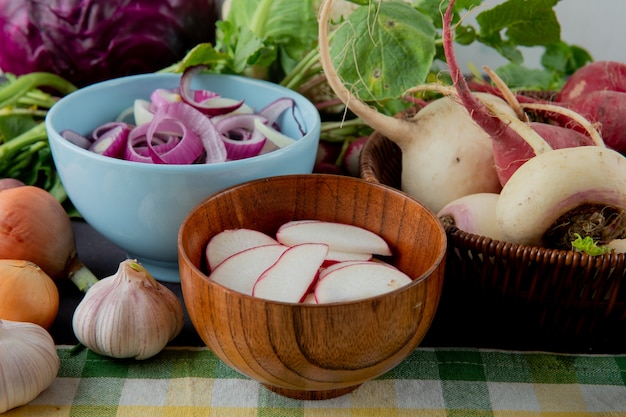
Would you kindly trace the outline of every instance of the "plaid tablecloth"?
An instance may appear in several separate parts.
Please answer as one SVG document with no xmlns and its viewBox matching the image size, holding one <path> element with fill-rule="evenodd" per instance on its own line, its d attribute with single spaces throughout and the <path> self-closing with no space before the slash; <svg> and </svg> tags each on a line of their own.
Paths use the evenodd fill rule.
<svg viewBox="0 0 626 417">
<path fill-rule="evenodd" d="M 54 384 L 28 405 L 7 412 L 3 417 L 28 416 L 124 416 L 128 417 L 285 416 L 409 416 L 518 417 L 541 416 L 626 416 L 626 356 L 590 355 L 572 355 L 468 349 L 441 349 L 419 348 L 396 368 L 375 380 L 366 383 L 351 393 L 335 399 L 320 401 L 301 401 L 282 397 L 228 367 L 209 350 L 198 348 L 168 348 L 156 357 L 143 361 L 107 359 L 84 349 L 74 354 L 69 346 L 58 346 L 62 366 Z"/>
</svg>

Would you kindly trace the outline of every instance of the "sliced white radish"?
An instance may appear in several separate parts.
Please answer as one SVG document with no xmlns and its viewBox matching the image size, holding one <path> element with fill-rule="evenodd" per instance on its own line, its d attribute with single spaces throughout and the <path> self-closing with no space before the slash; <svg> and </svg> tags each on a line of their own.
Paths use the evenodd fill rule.
<svg viewBox="0 0 626 417">
<path fill-rule="evenodd" d="M 317 243 L 305 243 L 291 247 L 282 254 L 278 260 L 259 277 L 253 288 L 252 295 L 256 297 L 277 301 L 296 303 L 300 302 L 307 293 L 315 279 L 328 251 L 328 245 Z"/>
<path fill-rule="evenodd" d="M 331 262 L 357 261 L 367 261 L 371 259 L 373 255 L 370 253 L 363 253 L 347 252 L 341 251 L 329 250 L 329 251 L 326 257 L 326 261 Z"/>
<path fill-rule="evenodd" d="M 318 304 L 350 301 L 377 296 L 397 289 L 412 282 L 407 275 L 395 268 L 381 262 L 349 262 L 335 265 L 325 270 L 325 275 L 321 276 L 315 289 L 315 296 Z"/>
<path fill-rule="evenodd" d="M 320 280 L 324 278 L 327 274 L 339 268 L 342 268 L 348 265 L 354 264 L 356 263 L 371 262 L 369 261 L 360 261 L 356 260 L 354 261 L 346 261 L 335 263 L 324 268 L 320 270 L 319 274 L 318 275 L 318 280 Z"/>
<path fill-rule="evenodd" d="M 272 244 L 253 247 L 236 253 L 226 259 L 217 266 L 209 276 L 214 281 L 226 287 L 247 295 L 252 295 L 254 286 L 259 277 L 279 259 L 283 253 L 290 248 L 279 244 Z"/>
<path fill-rule="evenodd" d="M 359 253 L 374 254 L 386 256 L 391 255 L 391 251 L 385 240 L 377 234 L 363 228 L 357 226 L 333 222 L 304 220 L 306 221 L 291 221 L 284 224 L 277 231 L 276 238 L 280 243 L 291 246 L 304 243 L 322 243 L 328 245 L 330 251 L 339 251 L 353 253 Z"/>
<path fill-rule="evenodd" d="M 234 254 L 253 247 L 267 245 L 278 244 L 277 241 L 268 235 L 256 230 L 241 228 L 239 229 L 231 229 L 223 231 L 215 235 L 209 242 L 206 249 L 206 257 L 209 270 L 213 270 L 223 261 Z"/>
<path fill-rule="evenodd" d="M 314 292 L 309 292 L 308 295 L 307 293 L 301 302 L 301 303 L 306 304 L 317 304 L 317 303 Z"/>
</svg>

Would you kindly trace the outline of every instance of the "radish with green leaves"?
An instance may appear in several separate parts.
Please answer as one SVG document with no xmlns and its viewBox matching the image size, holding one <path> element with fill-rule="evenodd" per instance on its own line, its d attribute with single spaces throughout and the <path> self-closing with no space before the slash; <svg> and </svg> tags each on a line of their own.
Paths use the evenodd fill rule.
<svg viewBox="0 0 626 417">
<path fill-rule="evenodd" d="M 466 110 L 454 99 L 445 97 L 432 101 L 413 117 L 407 118 L 398 118 L 385 115 L 358 98 L 341 81 L 332 61 L 328 36 L 328 16 L 332 9 L 332 0 L 322 2 L 319 19 L 319 38 L 320 60 L 329 84 L 337 96 L 363 121 L 398 145 L 402 151 L 401 189 L 413 196 L 434 212 L 438 211 L 448 203 L 464 195 L 482 192 L 499 192 L 501 186 L 495 170 L 490 137 L 472 119 Z M 483 97 L 503 112 L 515 115 L 504 100 L 494 96 Z M 398 7 L 393 3 L 382 3 L 381 7 Z M 416 12 L 416 17 L 425 18 Z"/>
</svg>

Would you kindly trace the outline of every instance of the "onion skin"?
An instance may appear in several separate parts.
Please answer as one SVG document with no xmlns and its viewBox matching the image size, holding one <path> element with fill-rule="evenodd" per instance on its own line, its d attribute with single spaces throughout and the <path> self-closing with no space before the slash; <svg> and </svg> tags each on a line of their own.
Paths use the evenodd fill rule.
<svg viewBox="0 0 626 417">
<path fill-rule="evenodd" d="M 82 275 L 86 269 L 77 256 L 73 231 L 70 220 L 61 204 L 49 193 L 41 188 L 27 185 L 24 186 L 0 190 L 0 259 L 18 259 L 30 261 L 38 266 L 53 279 L 72 278 L 75 274 Z M 84 292 L 96 279 L 89 271 L 91 276 L 85 285 L 76 284 Z"/>
<path fill-rule="evenodd" d="M 0 180 L 0 190 L 8 189 L 22 186 L 26 185 L 23 182 L 17 179 L 11 178 L 3 178 L 1 179 Z"/>
<path fill-rule="evenodd" d="M 1 259 L 0 264 L 0 319 L 38 324 L 48 330 L 53 323 L 57 315 L 59 307 L 59 293 L 55 283 L 43 270 L 31 262 L 20 260 Z"/>
</svg>

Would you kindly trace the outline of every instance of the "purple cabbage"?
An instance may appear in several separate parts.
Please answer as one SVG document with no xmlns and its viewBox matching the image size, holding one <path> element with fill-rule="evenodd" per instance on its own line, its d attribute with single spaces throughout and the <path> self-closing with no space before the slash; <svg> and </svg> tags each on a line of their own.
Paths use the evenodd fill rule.
<svg viewBox="0 0 626 417">
<path fill-rule="evenodd" d="M 156 71 L 173 64 L 184 57 L 187 51 L 199 43 L 214 41 L 216 20 L 218 16 L 217 1 L 211 0 L 0 0 L 0 70 L 17 75 L 38 71 L 48 71 L 59 75 L 78 86 L 82 86 L 115 77 Z"/>
</svg>

